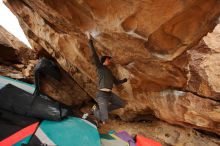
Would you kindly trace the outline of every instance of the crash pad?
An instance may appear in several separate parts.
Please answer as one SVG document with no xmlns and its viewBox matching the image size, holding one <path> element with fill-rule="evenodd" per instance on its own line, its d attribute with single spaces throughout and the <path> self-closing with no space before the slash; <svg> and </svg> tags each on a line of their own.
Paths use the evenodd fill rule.
<svg viewBox="0 0 220 146">
<path fill-rule="evenodd" d="M 36 132 L 33 138 L 31 139 L 30 144 L 44 144 L 56 146 L 56 145 L 63 146 L 100 146 L 100 139 L 98 131 L 96 127 L 92 124 L 85 120 L 78 118 L 73 117 L 69 117 L 66 119 L 58 122 L 56 121 L 51 121 L 45 120 L 41 123 Z"/>
<path fill-rule="evenodd" d="M 161 146 L 163 145 L 158 142 L 153 140 L 140 135 L 137 135 L 136 138 L 136 145 L 139 146 Z"/>
<path fill-rule="evenodd" d="M 0 77 L 0 89 L 6 85 L 9 84 L 11 84 L 30 93 L 33 94 L 34 90 L 35 90 L 35 86 L 33 84 L 29 84 L 21 81 L 12 79 L 7 77 L 1 76 Z"/>
<path fill-rule="evenodd" d="M 19 115 L 6 111 L 0 109 L 0 130 L 1 128 L 0 135 L 0 146 L 20 146 L 22 143 L 27 144 L 29 141 L 32 135 L 35 131 L 37 128 L 39 124 L 39 120 L 27 117 L 26 117 Z"/>
<path fill-rule="evenodd" d="M 136 146 L 136 143 L 132 136 L 130 135 L 125 131 L 121 131 L 113 134 L 125 141 L 129 143 L 129 146 Z"/>
<path fill-rule="evenodd" d="M 116 135 L 112 134 L 100 134 L 101 146 L 129 146 L 129 144 L 118 137 Z"/>
</svg>

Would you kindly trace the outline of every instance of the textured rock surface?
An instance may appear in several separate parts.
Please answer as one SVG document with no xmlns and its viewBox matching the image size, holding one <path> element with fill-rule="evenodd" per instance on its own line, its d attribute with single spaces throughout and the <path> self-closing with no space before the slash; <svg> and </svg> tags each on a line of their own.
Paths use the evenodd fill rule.
<svg viewBox="0 0 220 146">
<path fill-rule="evenodd" d="M 2 27 L 0 26 L 0 73 L 2 75 L 7 76 L 18 79 L 22 79 L 33 80 L 33 75 L 32 77 L 31 71 L 33 70 L 34 66 L 36 63 L 36 53 L 21 42 L 15 37 L 8 32 Z"/>
<path fill-rule="evenodd" d="M 213 73 L 213 60 L 217 58 L 216 54 L 209 56 L 203 56 L 203 54 L 208 55 L 210 53 L 204 53 L 194 49 L 191 54 L 187 51 L 197 44 L 203 36 L 213 29 L 220 14 L 220 0 L 190 0 L 184 1 L 180 0 L 156 1 L 147 0 L 141 1 L 123 1 L 117 0 L 111 1 L 105 0 L 101 1 L 97 0 L 50 0 L 46 1 L 40 0 L 7 0 L 6 4 L 14 13 L 18 18 L 20 23 L 32 46 L 38 51 L 44 49 L 55 58 L 60 65 L 75 81 L 83 90 L 91 96 L 95 97 L 96 86 L 97 78 L 94 65 L 91 62 L 91 52 L 87 45 L 87 40 L 85 36 L 85 32 L 90 31 L 97 41 L 95 45 L 99 54 L 104 54 L 111 55 L 115 64 L 112 69 L 118 78 L 127 77 L 129 81 L 115 90 L 127 103 L 126 108 L 116 112 L 125 120 L 131 120 L 140 116 L 146 116 L 149 114 L 154 114 L 158 117 L 170 123 L 202 129 L 214 132 L 220 134 L 220 122 L 219 102 L 211 99 L 219 99 L 218 91 L 219 85 L 213 82 L 217 79 Z M 194 55 L 193 51 L 197 51 L 201 56 L 206 58 L 206 61 L 198 62 Z M 205 77 L 203 73 L 205 71 L 209 77 Z M 206 68 L 207 64 L 211 67 Z"/>
<path fill-rule="evenodd" d="M 220 70 L 219 65 L 220 67 L 220 59 L 219 61 L 220 55 L 220 46 L 219 42 L 220 34 L 220 24 L 218 24 L 215 28 L 212 33 L 210 33 L 206 36 L 203 39 L 197 46 L 192 49 L 188 51 L 189 57 L 189 69 L 190 71 L 188 75 L 189 76 L 188 81 L 188 85 L 187 89 L 200 95 L 206 97 L 216 100 L 220 100 L 220 86 L 219 82 Z"/>
<path fill-rule="evenodd" d="M 5 28 L 0 27 L 0 75 L 6 76 L 9 77 L 16 79 L 28 81 L 28 82 L 32 83 L 34 82 L 33 75 L 33 70 L 38 61 L 38 55 L 49 56 L 46 52 L 41 52 L 43 51 L 37 52 L 33 51 L 11 34 L 4 29 Z M 62 81 L 58 81 L 54 79 L 47 76 L 42 76 L 41 81 L 41 88 L 42 92 L 46 93 L 50 96 L 66 104 L 71 105 L 76 105 L 80 104 L 85 101 L 87 101 L 90 99 L 86 92 L 81 88 L 77 84 L 61 67 L 62 77 L 63 75 Z"/>
<path fill-rule="evenodd" d="M 58 81 L 48 76 L 42 77 L 40 81 L 41 81 L 41 86 L 42 92 L 47 94 L 53 98 L 66 104 L 66 105 L 70 105 L 74 106 L 76 105 L 80 105 L 84 102 L 86 102 L 90 100 L 92 98 L 71 78 L 62 68 L 61 70 L 62 80 L 60 81 Z"/>
</svg>

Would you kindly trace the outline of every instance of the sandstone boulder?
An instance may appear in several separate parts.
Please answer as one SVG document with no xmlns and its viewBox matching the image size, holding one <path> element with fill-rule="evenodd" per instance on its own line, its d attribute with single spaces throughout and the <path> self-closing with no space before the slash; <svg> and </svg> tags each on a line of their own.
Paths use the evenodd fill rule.
<svg viewBox="0 0 220 146">
<path fill-rule="evenodd" d="M 220 115 L 219 110 L 220 106 L 218 101 L 214 101 L 219 98 L 219 85 L 217 82 L 218 73 L 214 76 L 212 70 L 215 70 L 217 54 L 210 55 L 210 53 L 192 49 L 208 32 L 213 30 L 220 13 L 220 0 L 189 0 L 185 1 L 179 0 L 163 0 L 153 1 L 149 0 L 137 1 L 126 1 L 116 0 L 112 1 L 104 0 L 49 0 L 45 1 L 41 0 L 5 0 L 6 4 L 17 17 L 33 48 L 37 51 L 44 49 L 50 54 L 80 87 L 82 89 L 91 96 L 95 97 L 97 78 L 95 67 L 92 63 L 91 58 L 91 52 L 87 44 L 86 32 L 90 32 L 96 40 L 95 45 L 99 54 L 111 55 L 115 64 L 112 68 L 115 75 L 119 78 L 127 77 L 130 81 L 114 90 L 118 94 L 127 102 L 126 108 L 116 112 L 123 120 L 131 120 L 140 116 L 145 116 L 152 114 L 170 123 L 206 130 L 220 134 L 219 119 Z M 206 59 L 200 62 L 195 58 L 199 56 Z M 205 77 L 203 72 L 205 72 L 209 77 Z M 189 54 L 187 50 L 192 51 Z"/>
</svg>

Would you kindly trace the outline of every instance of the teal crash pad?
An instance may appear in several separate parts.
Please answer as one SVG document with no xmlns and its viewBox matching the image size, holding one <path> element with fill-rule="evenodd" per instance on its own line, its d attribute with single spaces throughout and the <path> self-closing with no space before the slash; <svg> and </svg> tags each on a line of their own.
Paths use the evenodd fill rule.
<svg viewBox="0 0 220 146">
<path fill-rule="evenodd" d="M 96 127 L 87 121 L 79 118 L 72 117 L 68 117 L 67 119 L 60 121 L 49 121 L 45 120 L 41 123 L 36 132 L 35 135 L 42 143 L 50 145 L 67 146 L 100 146 L 100 139 L 98 131 Z"/>
<path fill-rule="evenodd" d="M 36 135 L 42 142 L 46 143 L 48 139 L 53 145 L 58 146 L 100 146 L 100 139 L 99 134 L 97 129 L 94 125 L 87 121 L 79 118 L 72 117 L 68 117 L 68 118 L 61 121 L 52 121 L 44 120 L 40 125 L 35 133 L 35 137 Z M 35 86 L 27 83 L 9 78 L 8 77 L 0 76 L 0 89 L 6 85 L 11 84 L 32 94 L 34 92 Z M 45 139 L 40 139 L 42 138 L 47 138 Z"/>
<path fill-rule="evenodd" d="M 6 85 L 9 84 L 11 84 L 30 93 L 32 94 L 34 92 L 35 88 L 36 87 L 32 84 L 30 84 L 17 80 L 2 76 L 0 76 L 0 89 Z"/>
</svg>

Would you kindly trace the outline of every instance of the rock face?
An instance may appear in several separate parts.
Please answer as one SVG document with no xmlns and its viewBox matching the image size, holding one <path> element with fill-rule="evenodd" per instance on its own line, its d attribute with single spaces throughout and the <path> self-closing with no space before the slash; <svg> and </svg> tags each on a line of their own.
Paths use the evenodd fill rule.
<svg viewBox="0 0 220 146">
<path fill-rule="evenodd" d="M 14 78 L 18 79 L 22 79 L 33 80 L 33 76 L 29 73 L 33 70 L 36 60 L 36 53 L 21 42 L 15 37 L 8 32 L 1 26 L 0 27 L 0 53 L 0 75 L 8 76 Z"/>
<path fill-rule="evenodd" d="M 40 51 L 38 52 L 34 51 L 29 48 L 15 37 L 4 29 L 4 28 L 0 26 L 0 75 L 10 77 L 15 79 L 24 80 L 27 82 L 33 83 L 34 81 L 33 72 L 34 68 L 38 61 L 38 56 L 50 56 L 45 52 Z M 55 99 L 60 101 L 68 105 L 78 105 L 84 102 L 89 100 L 90 98 L 87 94 L 65 71 L 60 68 L 61 70 L 62 78 L 63 76 L 62 81 L 58 81 L 50 77 L 46 76 L 42 76 L 40 82 L 41 80 L 41 88 L 42 92 L 47 93 L 47 94 Z"/>
<path fill-rule="evenodd" d="M 206 46 L 194 47 L 201 39 L 205 35 L 214 28 L 220 13 L 220 0 L 188 0 L 184 1 L 180 0 L 161 0 L 153 1 L 149 0 L 137 1 L 128 1 L 116 0 L 112 1 L 104 0 L 49 0 L 45 1 L 41 0 L 5 0 L 5 3 L 18 18 L 21 25 L 33 48 L 37 51 L 44 49 L 49 53 L 82 89 L 91 96 L 95 97 L 97 78 L 95 67 L 92 63 L 91 58 L 91 52 L 88 47 L 85 32 L 90 32 L 96 40 L 95 45 L 99 54 L 112 55 L 114 64 L 111 69 L 118 78 L 128 77 L 130 81 L 114 90 L 118 94 L 128 103 L 125 108 L 116 112 L 123 120 L 132 120 L 138 117 L 153 114 L 159 118 L 173 124 L 177 124 L 210 131 L 220 134 L 220 120 L 219 89 L 218 68 L 216 68 L 218 53 Z"/>
<path fill-rule="evenodd" d="M 219 60 L 220 46 L 219 42 L 220 30 L 220 25 L 218 24 L 213 31 L 213 32 L 204 37 L 198 45 L 191 49 L 187 51 L 188 56 L 189 58 L 189 62 L 188 66 L 190 71 L 188 75 L 188 83 L 187 90 L 196 93 L 201 96 L 210 98 L 215 100 L 219 100 L 220 95 L 219 94 L 220 89 L 219 78 L 220 67 L 219 69 L 220 62 Z"/>
</svg>

